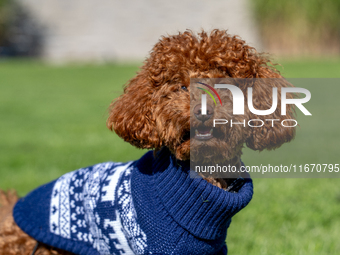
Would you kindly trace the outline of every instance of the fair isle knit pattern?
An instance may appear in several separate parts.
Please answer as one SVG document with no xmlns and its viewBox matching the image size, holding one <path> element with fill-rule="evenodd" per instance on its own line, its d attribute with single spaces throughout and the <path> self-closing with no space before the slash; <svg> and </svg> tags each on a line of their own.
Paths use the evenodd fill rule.
<svg viewBox="0 0 340 255">
<path fill-rule="evenodd" d="M 248 204 L 251 199 L 253 191 L 251 179 L 247 181 L 238 193 L 230 193 L 213 186 L 202 179 L 193 179 L 189 177 L 190 171 L 188 162 L 179 162 L 164 148 L 155 159 L 151 152 L 144 155 L 140 160 L 126 163 L 116 163 L 108 162 L 77 170 L 66 174 L 56 180 L 33 191 L 17 203 L 14 209 L 14 218 L 18 225 L 27 233 L 37 240 L 46 244 L 78 254 L 98 254 L 103 255 L 118 254 L 227 254 L 225 242 L 226 234 L 232 216 Z"/>
<path fill-rule="evenodd" d="M 146 243 L 146 235 L 140 228 L 137 222 L 131 195 L 131 162 L 126 164 L 102 163 L 94 166 L 69 173 L 63 176 L 57 180 L 53 187 L 50 210 L 50 232 L 68 239 L 76 240 L 90 243 L 100 254 L 115 254 L 120 252 L 124 254 L 143 254 Z M 101 217 L 97 210 L 103 202 L 108 203 L 116 208 L 115 213 L 109 217 Z"/>
</svg>

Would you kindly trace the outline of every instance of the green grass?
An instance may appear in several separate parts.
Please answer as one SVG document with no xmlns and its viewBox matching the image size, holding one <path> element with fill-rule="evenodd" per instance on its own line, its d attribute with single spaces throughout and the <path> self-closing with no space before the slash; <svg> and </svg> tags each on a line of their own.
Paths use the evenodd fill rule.
<svg viewBox="0 0 340 255">
<path fill-rule="evenodd" d="M 264 255 L 278 254 L 282 255 L 295 254 L 303 255 L 312 254 L 340 254 L 340 245 L 338 238 L 340 231 L 340 179 L 317 179 L 306 178 L 274 179 L 266 179 L 254 178 L 254 197 L 250 204 L 241 212 L 234 217 L 229 232 L 227 240 L 230 254 L 259 254 Z M 340 91 L 339 80 L 330 80 L 322 79 L 314 80 L 310 79 L 302 81 L 307 86 L 299 86 L 309 89 L 312 95 L 312 100 L 306 104 L 307 109 L 312 113 L 313 117 L 306 117 L 297 110 L 300 127 L 297 130 L 296 138 L 291 142 L 274 151 L 264 151 L 260 153 L 245 149 L 243 159 L 246 165 L 257 165 L 270 163 L 274 165 L 286 164 L 325 163 L 340 163 L 339 158 L 340 126 L 338 98 Z M 285 77 L 340 78 L 340 60 L 332 60 L 304 60 L 289 62 L 283 60 L 280 70 Z M 308 85 L 305 81 L 313 83 Z"/>
<path fill-rule="evenodd" d="M 99 162 L 110 161 L 125 161 L 139 158 L 145 152 L 134 148 L 120 139 L 106 128 L 107 108 L 112 100 L 121 93 L 123 84 L 137 72 L 137 65 L 68 66 L 64 67 L 50 66 L 35 61 L 2 61 L 0 65 L 0 153 L 0 189 L 15 188 L 22 195 L 42 184 L 50 181 L 69 171 Z M 264 179 L 254 178 L 255 196 L 249 206 L 234 217 L 227 238 L 229 254 L 340 254 L 340 245 L 338 241 L 340 232 L 340 179 Z M 313 103 L 308 103 L 307 107 L 314 116 L 310 118 L 299 115 L 299 128 L 295 140 L 274 151 L 254 152 L 248 149 L 244 151 L 243 159 L 246 165 L 255 165 L 263 163 L 286 163 L 291 162 L 316 163 L 325 161 L 327 163 L 340 163 L 338 159 L 339 125 L 337 98 L 340 92 L 340 88 L 335 86 L 329 91 L 313 85 L 311 89 Z M 287 77 L 340 77 L 340 60 L 304 60 L 300 61 L 282 61 L 281 73 Z M 319 121 L 326 120 L 326 124 Z"/>
<path fill-rule="evenodd" d="M 296 59 L 288 61 L 287 59 L 277 62 L 281 64 L 276 66 L 283 76 L 291 78 L 340 78 L 340 58 L 319 59 L 311 58 L 309 59 Z"/>
<path fill-rule="evenodd" d="M 0 172 L 0 188 L 4 189 L 11 188 L 16 188 L 21 196 L 37 186 L 52 180 L 69 171 L 98 162 L 109 161 L 124 161 L 140 157 L 143 152 L 132 147 L 125 143 L 106 128 L 107 109 L 111 101 L 121 93 L 123 84 L 136 73 L 137 67 L 109 65 L 105 66 L 82 66 L 52 67 L 34 62 L 19 63 L 15 62 L 2 62 L 0 66 L 1 83 L 0 88 L 0 114 L 1 118 L 0 133 L 0 161 L 2 166 Z"/>
</svg>

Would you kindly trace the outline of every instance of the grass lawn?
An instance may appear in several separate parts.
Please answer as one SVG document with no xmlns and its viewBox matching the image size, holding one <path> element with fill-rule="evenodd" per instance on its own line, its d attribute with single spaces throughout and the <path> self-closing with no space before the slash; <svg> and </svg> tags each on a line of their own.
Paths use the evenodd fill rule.
<svg viewBox="0 0 340 255">
<path fill-rule="evenodd" d="M 112 100 L 121 93 L 123 84 L 137 72 L 137 65 L 66 66 L 60 67 L 47 65 L 32 61 L 1 61 L 0 66 L 0 164 L 0 189 L 14 188 L 22 195 L 42 184 L 50 181 L 69 171 L 104 161 L 125 161 L 139 158 L 145 152 L 134 148 L 120 139 L 106 128 L 107 108 Z M 340 254 L 340 185 L 340 179 L 264 179 L 254 178 L 255 193 L 250 205 L 234 217 L 230 228 L 227 240 L 230 254 L 300 254 Z M 340 92 L 340 87 L 332 86 L 332 90 L 327 90 L 315 85 L 310 88 L 312 99 L 307 108 L 312 112 L 313 117 L 308 118 L 301 115 L 300 127 L 295 140 L 275 151 L 258 153 L 245 149 L 243 159 L 246 165 L 258 165 L 262 163 L 284 164 L 293 163 L 338 163 L 339 122 L 338 113 L 339 108 L 337 98 Z M 340 60 L 301 60 L 292 62 L 286 61 L 281 62 L 284 69 L 279 68 L 285 77 L 340 78 Z"/>
</svg>

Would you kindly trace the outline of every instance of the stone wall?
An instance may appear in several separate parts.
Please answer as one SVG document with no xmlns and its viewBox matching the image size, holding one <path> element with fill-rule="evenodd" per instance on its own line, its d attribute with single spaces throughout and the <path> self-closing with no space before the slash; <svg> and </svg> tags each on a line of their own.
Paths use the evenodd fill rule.
<svg viewBox="0 0 340 255">
<path fill-rule="evenodd" d="M 166 1 L 156 0 L 46 0 L 18 0 L 26 9 L 39 25 L 42 38 L 42 46 L 41 53 L 43 58 L 51 62 L 61 63 L 66 62 L 87 62 L 92 61 L 97 62 L 118 61 L 122 60 L 126 61 L 143 60 L 161 35 L 171 34 L 188 29 L 198 31 L 202 28 L 209 30 L 216 28 L 228 29 L 230 33 L 239 35 L 251 45 L 260 48 L 260 43 L 247 0 L 172 0 Z"/>
</svg>

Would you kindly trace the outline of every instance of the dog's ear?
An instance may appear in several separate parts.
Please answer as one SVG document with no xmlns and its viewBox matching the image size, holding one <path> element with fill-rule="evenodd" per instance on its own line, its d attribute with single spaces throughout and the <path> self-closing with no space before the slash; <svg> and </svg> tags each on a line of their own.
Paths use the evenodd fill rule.
<svg viewBox="0 0 340 255">
<path fill-rule="evenodd" d="M 257 79 L 253 85 L 253 95 L 252 97 L 253 107 L 258 110 L 267 110 L 272 107 L 273 93 L 273 88 L 277 87 L 277 108 L 272 114 L 263 116 L 250 113 L 251 119 L 257 120 L 261 120 L 264 122 L 260 123 L 260 121 L 252 123 L 253 126 L 257 125 L 260 126 L 264 123 L 262 127 L 250 127 L 250 133 L 246 141 L 246 145 L 253 150 L 274 149 L 279 147 L 284 143 L 291 141 L 295 135 L 295 127 L 288 127 L 297 124 L 293 121 L 283 121 L 286 120 L 291 119 L 295 120 L 295 108 L 291 105 L 287 105 L 286 110 L 286 115 L 281 115 L 281 89 L 285 87 L 293 87 L 285 79 L 275 73 L 275 75 L 269 75 L 269 77 L 278 77 L 280 78 L 268 79 Z M 290 93 L 286 93 L 286 99 L 291 99 L 295 96 Z M 270 70 L 266 70 L 270 73 L 275 71 Z"/>
<path fill-rule="evenodd" d="M 144 72 L 142 70 L 137 76 L 129 81 L 124 90 L 124 93 L 119 98 L 112 102 L 109 109 L 110 113 L 109 117 L 107 121 L 107 126 L 110 130 L 114 131 L 127 142 L 139 148 L 158 148 L 161 146 L 159 136 L 155 128 L 155 122 L 153 112 L 154 104 L 152 98 L 154 89 L 152 83 Z"/>
</svg>

